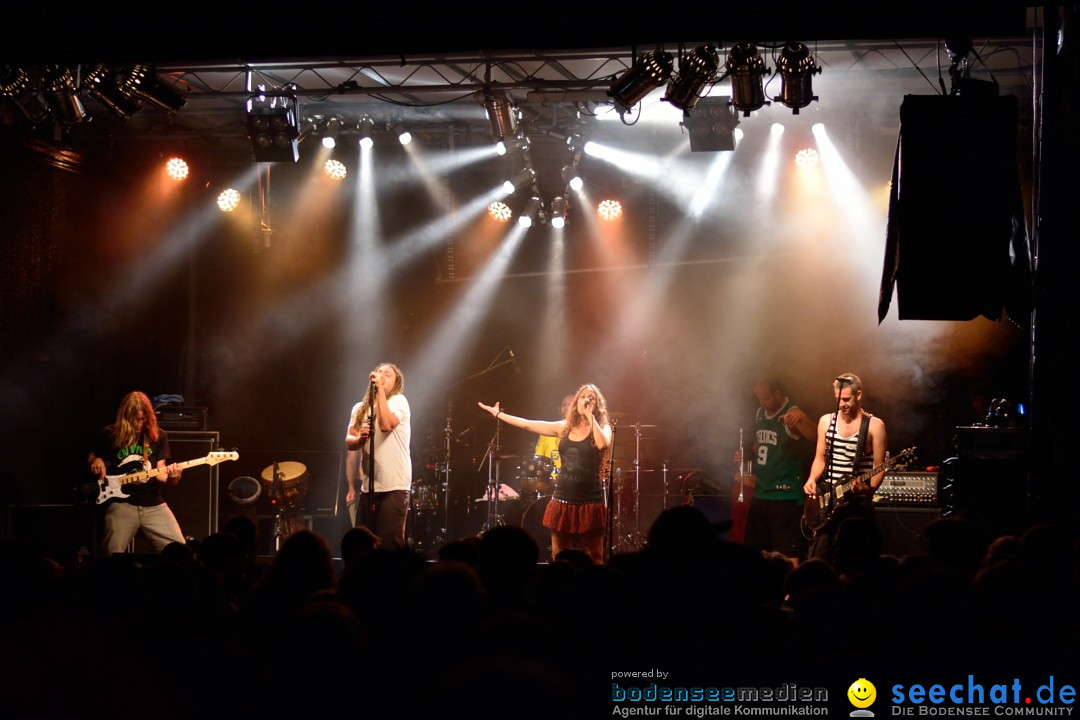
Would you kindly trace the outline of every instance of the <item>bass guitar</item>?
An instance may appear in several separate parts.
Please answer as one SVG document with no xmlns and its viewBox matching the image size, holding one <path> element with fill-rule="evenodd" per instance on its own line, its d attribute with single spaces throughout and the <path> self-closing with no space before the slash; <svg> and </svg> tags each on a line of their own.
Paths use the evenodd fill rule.
<svg viewBox="0 0 1080 720">
<path fill-rule="evenodd" d="M 103 478 L 81 484 L 77 488 L 77 492 L 81 499 L 88 503 L 92 498 L 98 504 L 102 504 L 112 499 L 128 498 L 128 493 L 124 491 L 123 487 L 132 483 L 146 483 L 149 479 L 160 477 L 168 472 L 167 467 L 155 468 L 145 468 L 139 455 L 133 455 L 121 462 L 120 469 L 135 462 L 139 469 L 132 472 L 107 475 Z M 221 451 L 210 453 L 204 457 L 176 463 L 181 469 L 203 465 L 215 465 L 221 462 L 238 460 L 239 454 L 235 451 Z"/>
<path fill-rule="evenodd" d="M 845 496 L 849 494 L 855 482 L 867 483 L 872 477 L 912 458 L 917 448 L 913 446 L 889 458 L 883 463 L 859 475 L 848 475 L 824 489 L 820 482 L 818 495 L 806 499 L 802 521 L 804 529 L 816 535 L 829 524 Z"/>
</svg>

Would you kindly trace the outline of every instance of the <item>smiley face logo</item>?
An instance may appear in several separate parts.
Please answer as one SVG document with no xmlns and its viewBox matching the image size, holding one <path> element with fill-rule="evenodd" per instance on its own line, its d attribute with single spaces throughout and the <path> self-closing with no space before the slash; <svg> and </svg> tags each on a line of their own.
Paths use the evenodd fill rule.
<svg viewBox="0 0 1080 720">
<path fill-rule="evenodd" d="M 866 708 L 873 704 L 876 698 L 876 688 L 872 683 L 864 678 L 860 678 L 852 684 L 848 689 L 847 695 L 849 700 L 854 707 L 862 709 Z"/>
</svg>

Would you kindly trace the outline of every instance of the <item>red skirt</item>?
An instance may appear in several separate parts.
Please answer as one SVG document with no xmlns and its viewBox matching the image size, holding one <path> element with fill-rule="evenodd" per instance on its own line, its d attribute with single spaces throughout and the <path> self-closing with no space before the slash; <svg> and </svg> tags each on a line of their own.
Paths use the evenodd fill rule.
<svg viewBox="0 0 1080 720">
<path fill-rule="evenodd" d="M 601 503 L 591 503 L 575 504 L 553 499 L 548 504 L 544 514 L 542 522 L 543 526 L 553 531 L 575 534 L 584 534 L 603 530 L 607 521 L 607 508 Z"/>
</svg>

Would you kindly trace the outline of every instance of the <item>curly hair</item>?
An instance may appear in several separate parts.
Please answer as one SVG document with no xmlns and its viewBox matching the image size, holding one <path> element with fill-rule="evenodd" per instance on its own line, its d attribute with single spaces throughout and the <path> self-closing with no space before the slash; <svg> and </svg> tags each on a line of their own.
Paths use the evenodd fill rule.
<svg viewBox="0 0 1080 720">
<path fill-rule="evenodd" d="M 592 414 L 602 426 L 610 423 L 606 400 L 600 390 L 594 384 L 586 383 L 580 387 L 575 393 L 566 414 L 564 427 L 560 437 L 565 437 L 574 427 L 588 422 L 588 418 L 578 412 L 578 402 L 583 392 L 590 391 L 594 394 L 596 401 L 592 409 Z"/>
</svg>

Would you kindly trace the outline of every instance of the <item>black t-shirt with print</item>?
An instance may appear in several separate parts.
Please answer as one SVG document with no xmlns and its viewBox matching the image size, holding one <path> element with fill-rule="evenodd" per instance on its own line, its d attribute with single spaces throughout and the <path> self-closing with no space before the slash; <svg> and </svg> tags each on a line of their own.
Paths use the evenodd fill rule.
<svg viewBox="0 0 1080 720">
<path fill-rule="evenodd" d="M 104 427 L 94 448 L 94 454 L 105 462 L 107 475 L 122 475 L 144 470 L 142 443 L 138 441 L 123 448 L 117 448 L 113 442 L 111 427 Z M 164 502 L 160 491 L 162 483 L 160 478 L 154 477 L 143 483 L 130 483 L 122 487 L 122 491 L 128 494 L 128 498 L 116 498 L 115 502 L 128 502 L 134 505 L 144 507 L 158 505 Z M 155 468 L 159 460 L 168 460 L 170 456 L 167 432 L 159 427 L 159 439 L 148 443 L 147 460 L 150 468 Z"/>
</svg>

